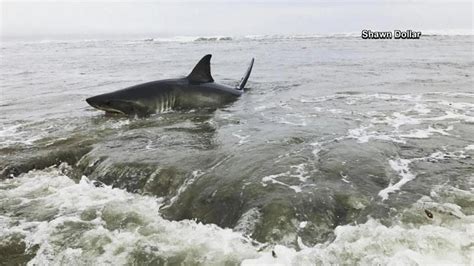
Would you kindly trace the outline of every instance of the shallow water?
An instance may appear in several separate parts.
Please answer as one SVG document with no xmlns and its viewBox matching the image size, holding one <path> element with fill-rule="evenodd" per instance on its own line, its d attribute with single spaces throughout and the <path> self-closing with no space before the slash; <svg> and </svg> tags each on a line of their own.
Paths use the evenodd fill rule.
<svg viewBox="0 0 474 266">
<path fill-rule="evenodd" d="M 107 264 L 183 263 L 188 264 L 327 264 L 450 263 L 469 264 L 473 262 L 474 202 L 474 110 L 472 36 L 427 36 L 413 41 L 369 41 L 351 37 L 271 37 L 213 41 L 102 41 L 2 43 L 0 71 L 1 92 L 0 115 L 0 221 L 1 231 L 0 254 L 2 261 L 37 264 L 89 264 L 93 262 Z M 237 102 L 214 111 L 171 112 L 144 118 L 107 117 L 86 104 L 84 98 L 146 81 L 186 75 L 203 54 L 213 53 L 212 68 L 214 79 L 228 85 L 237 84 L 251 57 L 256 59 L 248 90 Z"/>
</svg>

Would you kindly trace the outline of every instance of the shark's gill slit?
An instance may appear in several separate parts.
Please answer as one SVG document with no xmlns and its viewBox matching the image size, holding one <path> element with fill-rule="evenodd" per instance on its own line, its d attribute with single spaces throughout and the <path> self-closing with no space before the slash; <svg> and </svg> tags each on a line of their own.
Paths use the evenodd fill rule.
<svg viewBox="0 0 474 266">
<path fill-rule="evenodd" d="M 162 113 L 165 112 L 166 108 L 165 103 L 166 105 L 166 95 L 162 95 L 164 96 L 160 99 L 162 99 L 161 111 Z"/>
<path fill-rule="evenodd" d="M 160 100 L 161 102 L 160 107 L 161 105 L 160 109 L 160 112 L 163 113 L 164 111 L 164 105 L 165 99 L 164 98 L 166 97 L 162 96 L 160 99 L 162 100 Z"/>
</svg>

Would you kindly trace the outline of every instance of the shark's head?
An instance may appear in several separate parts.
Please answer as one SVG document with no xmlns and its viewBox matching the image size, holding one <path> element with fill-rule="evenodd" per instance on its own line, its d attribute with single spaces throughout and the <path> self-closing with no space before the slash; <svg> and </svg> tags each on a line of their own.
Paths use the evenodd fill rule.
<svg viewBox="0 0 474 266">
<path fill-rule="evenodd" d="M 126 98 L 122 99 L 110 93 L 104 94 L 92 97 L 86 99 L 86 102 L 93 107 L 97 109 L 105 111 L 107 113 L 126 115 L 135 114 L 142 114 L 146 112 L 143 105 L 136 101 L 131 100 Z"/>
</svg>

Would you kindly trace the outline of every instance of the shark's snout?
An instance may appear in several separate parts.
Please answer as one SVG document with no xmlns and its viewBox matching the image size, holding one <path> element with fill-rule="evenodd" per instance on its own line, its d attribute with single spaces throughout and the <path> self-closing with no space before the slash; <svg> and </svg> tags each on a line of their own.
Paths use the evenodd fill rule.
<svg viewBox="0 0 474 266">
<path fill-rule="evenodd" d="M 100 96 L 96 96 L 88 98 L 85 101 L 91 106 L 97 109 L 107 111 L 114 111 L 114 108 L 112 108 L 111 102 L 110 100 Z"/>
<path fill-rule="evenodd" d="M 100 95 L 97 96 L 86 98 L 86 102 L 93 107 L 98 108 L 102 107 L 106 107 L 111 106 L 112 101 L 107 97 L 104 97 Z"/>
<path fill-rule="evenodd" d="M 92 98 L 94 97 L 89 97 L 91 98 L 87 98 L 86 101 L 89 105 L 94 106 L 93 104 L 94 102 Z"/>
<path fill-rule="evenodd" d="M 107 103 L 107 99 L 98 95 L 99 96 L 90 97 L 86 99 L 86 102 L 93 107 L 97 108 L 101 106 L 105 106 L 111 102 Z"/>
<path fill-rule="evenodd" d="M 111 99 L 109 95 L 107 94 L 103 94 L 105 95 L 100 95 L 88 98 L 85 101 L 91 106 L 97 109 L 105 111 L 111 113 L 116 113 L 123 114 L 127 113 L 127 112 L 130 107 L 128 102 L 118 99 Z"/>
</svg>

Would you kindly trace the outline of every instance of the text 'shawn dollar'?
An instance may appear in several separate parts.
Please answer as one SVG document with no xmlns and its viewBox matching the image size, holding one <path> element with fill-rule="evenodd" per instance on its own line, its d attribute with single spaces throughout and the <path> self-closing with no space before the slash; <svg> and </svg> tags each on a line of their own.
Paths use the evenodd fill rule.
<svg viewBox="0 0 474 266">
<path fill-rule="evenodd" d="M 394 30 L 393 32 L 389 31 L 375 31 L 363 29 L 361 33 L 361 38 L 364 39 L 420 39 L 422 33 L 419 31 L 408 30 L 404 31 L 398 30 Z"/>
</svg>

